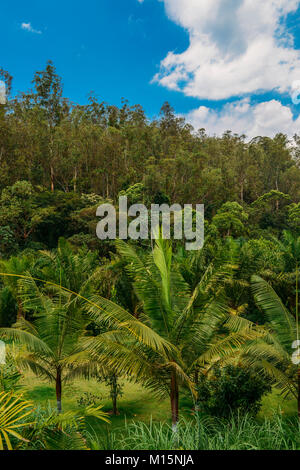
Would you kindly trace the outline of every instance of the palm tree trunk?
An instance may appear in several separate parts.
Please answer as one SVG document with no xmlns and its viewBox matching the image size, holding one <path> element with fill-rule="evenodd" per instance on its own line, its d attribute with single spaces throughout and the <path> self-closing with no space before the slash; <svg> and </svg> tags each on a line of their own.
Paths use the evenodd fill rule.
<svg viewBox="0 0 300 470">
<path fill-rule="evenodd" d="M 118 412 L 117 407 L 118 386 L 118 382 L 116 374 L 112 374 L 112 380 L 111 385 L 112 395 L 113 413 L 114 416 L 117 416 Z"/>
<path fill-rule="evenodd" d="M 17 305 L 18 303 L 17 319 L 23 318 L 24 316 L 24 314 L 22 306 L 22 302 L 18 300 Z"/>
<path fill-rule="evenodd" d="M 179 414 L 179 393 L 177 379 L 175 370 L 173 370 L 171 374 L 171 388 L 170 392 L 171 406 L 172 420 L 172 424 L 173 430 L 176 430 L 177 422 L 178 424 Z"/>
<path fill-rule="evenodd" d="M 112 403 L 113 401 L 113 415 L 116 416 L 118 415 L 117 404 L 117 398 L 114 394 L 113 398 Z"/>
<path fill-rule="evenodd" d="M 56 391 L 57 409 L 59 414 L 62 410 L 61 395 L 62 397 L 62 388 L 61 373 L 61 369 L 62 368 L 58 367 L 56 375 Z"/>
</svg>

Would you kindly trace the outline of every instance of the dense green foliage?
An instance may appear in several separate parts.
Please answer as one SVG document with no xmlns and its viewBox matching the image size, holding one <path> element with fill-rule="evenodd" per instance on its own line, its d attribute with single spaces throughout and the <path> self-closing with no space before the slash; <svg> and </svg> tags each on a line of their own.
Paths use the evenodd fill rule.
<svg viewBox="0 0 300 470">
<path fill-rule="evenodd" d="M 127 448 L 227 448 L 299 448 L 299 441 L 292 435 L 300 430 L 294 422 L 290 431 L 286 423 L 277 416 L 274 430 L 269 421 L 259 424 L 245 413 L 257 414 L 263 396 L 275 387 L 286 396 L 297 398 L 300 418 L 300 368 L 292 363 L 293 343 L 299 336 L 300 194 L 300 137 L 290 141 L 281 133 L 272 139 L 260 135 L 251 141 L 227 131 L 222 137 L 209 137 L 204 129 L 195 130 L 165 102 L 157 119 L 149 120 L 139 105 L 131 106 L 124 100 L 120 108 L 103 103 L 91 95 L 87 105 L 77 105 L 64 98 L 61 80 L 51 62 L 45 70 L 35 73 L 33 89 L 8 100 L 0 109 L 0 335 L 8 344 L 10 363 L 0 367 L 0 391 L 17 393 L 21 374 L 30 371 L 51 383 L 56 392 L 57 409 L 34 409 L 26 402 L 36 422 L 26 426 L 26 442 L 15 436 L 11 443 L 19 448 L 103 448 L 100 435 L 85 427 L 85 413 L 106 420 L 101 408 L 92 408 L 98 398 L 89 391 L 78 400 L 81 415 L 63 410 L 65 384 L 75 379 L 104 381 L 110 391 L 113 414 L 117 416 L 123 378 L 140 384 L 152 392 L 153 403 L 167 396 L 170 401 L 173 430 L 166 424 L 152 425 L 130 424 L 115 444 Z M 120 195 L 127 195 L 129 204 L 143 203 L 149 208 L 152 203 L 205 204 L 205 245 L 200 251 L 186 252 L 182 241 L 100 241 L 96 236 L 96 209 L 102 202 L 112 202 L 117 206 Z M 197 415 L 197 409 L 231 420 L 228 430 L 226 422 L 196 416 L 198 422 L 179 422 L 181 396 L 189 397 L 189 410 Z M 11 85 L 9 74 L 0 71 L 0 75 Z M 106 433 L 107 447 L 114 436 Z"/>
</svg>

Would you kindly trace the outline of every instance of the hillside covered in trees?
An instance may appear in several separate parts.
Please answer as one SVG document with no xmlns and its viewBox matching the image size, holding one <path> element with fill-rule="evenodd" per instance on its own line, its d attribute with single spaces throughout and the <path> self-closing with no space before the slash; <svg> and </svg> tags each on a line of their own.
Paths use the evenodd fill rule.
<svg viewBox="0 0 300 470">
<path fill-rule="evenodd" d="M 44 70 L 34 74 L 32 90 L 9 98 L 6 105 L 0 106 L 0 253 L 5 256 L 36 243 L 46 247 L 55 247 L 60 236 L 72 237 L 75 243 L 87 242 L 93 245 L 97 244 L 95 233 L 95 206 L 102 200 L 118 201 L 119 194 L 127 194 L 130 202 L 159 203 L 204 204 L 206 220 L 213 223 L 221 235 L 258 236 L 268 233 L 278 235 L 284 229 L 297 230 L 300 224 L 300 193 L 299 140 L 296 135 L 291 142 L 286 135 L 278 134 L 273 139 L 261 136 L 249 141 L 243 136 L 234 135 L 229 131 L 221 137 L 210 137 L 204 129 L 195 130 L 183 118 L 179 117 L 168 103 L 164 103 L 157 119 L 148 119 L 140 105 L 131 106 L 125 99 L 120 108 L 104 103 L 91 94 L 86 105 L 77 105 L 63 96 L 62 80 L 56 73 L 54 66 L 50 61 Z M 1 70 L 1 76 L 10 92 L 13 81 L 9 74 Z"/>
<path fill-rule="evenodd" d="M 140 105 L 131 105 L 124 99 L 120 108 L 103 102 L 91 94 L 86 105 L 78 105 L 64 97 L 62 81 L 50 61 L 44 70 L 35 73 L 30 91 L 12 95 L 13 78 L 1 68 L 0 78 L 6 82 L 7 102 L 0 105 L 0 338 L 7 346 L 7 362 L 0 362 L 0 419 L 13 407 L 15 421 L 0 420 L 0 447 L 28 449 L 178 449 L 178 442 L 186 449 L 299 449 L 300 384 L 299 318 L 300 214 L 300 137 L 278 134 L 273 138 L 258 136 L 252 140 L 227 132 L 221 136 L 209 136 L 209 129 L 194 129 L 165 102 L 156 119 L 149 119 Z M 96 207 L 109 201 L 118 208 L 119 196 L 127 195 L 129 204 L 205 204 L 205 243 L 200 251 L 186 251 L 182 240 L 99 240 L 96 235 Z M 287 422 L 279 409 L 283 402 L 288 412 Z M 112 434 L 103 424 L 111 421 L 114 426 Z M 33 401 L 25 401 L 18 388 Z M 27 413 L 34 417 L 32 422 L 26 422 Z M 257 421 L 256 416 L 260 411 L 264 421 Z M 17 425 L 21 436 L 14 431 Z"/>
</svg>

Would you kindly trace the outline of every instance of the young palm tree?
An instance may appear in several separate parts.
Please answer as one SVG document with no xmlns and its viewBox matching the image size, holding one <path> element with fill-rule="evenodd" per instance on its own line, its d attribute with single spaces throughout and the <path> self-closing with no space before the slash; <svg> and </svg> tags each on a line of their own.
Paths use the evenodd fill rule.
<svg viewBox="0 0 300 470">
<path fill-rule="evenodd" d="M 59 239 L 57 252 L 41 251 L 38 259 L 30 259 L 26 257 L 18 263 L 13 259 L 2 266 L 6 268 L 2 274 L 6 282 L 13 287 L 20 311 L 33 313 L 33 324 L 24 320 L 23 315 L 19 315 L 14 329 L 2 329 L 1 334 L 19 341 L 27 346 L 27 352 L 23 357 L 22 361 L 36 373 L 55 382 L 56 388 L 57 408 L 61 412 L 62 382 L 66 379 L 68 358 L 77 350 L 78 340 L 84 333 L 88 320 L 82 316 L 78 303 L 78 296 L 74 291 L 82 295 L 88 291 L 96 266 L 96 256 L 90 252 L 81 252 L 74 254 L 70 246 L 64 239 Z M 40 278 L 35 282 L 31 277 L 29 271 Z M 70 290 L 60 290 L 61 285 Z M 75 369 L 74 362 L 71 368 Z M 24 272 L 29 274 L 24 276 Z"/>
<path fill-rule="evenodd" d="M 4 273 L 13 273 L 17 275 L 22 275 L 30 269 L 34 269 L 35 264 L 35 260 L 33 256 L 22 255 L 24 256 L 12 257 L 8 260 L 0 260 L 0 271 Z M 18 278 L 16 277 L 8 276 L 3 278 L 5 286 L 9 289 L 13 296 L 16 300 L 18 306 L 18 310 L 17 315 L 18 318 L 24 315 L 22 304 L 17 294 L 18 290 Z"/>
<path fill-rule="evenodd" d="M 24 311 L 30 311 L 33 316 L 33 323 L 26 321 L 24 317 L 20 317 L 13 328 L 0 328 L 0 336 L 17 342 L 25 346 L 27 350 L 23 351 L 18 361 L 24 366 L 28 367 L 36 374 L 55 383 L 56 390 L 57 410 L 61 412 L 62 384 L 68 377 L 68 361 L 73 355 L 78 345 L 78 341 L 85 330 L 86 322 L 77 308 L 73 308 L 72 294 L 62 291 L 58 293 L 52 292 L 52 296 L 46 295 L 32 278 L 19 280 L 19 297 L 22 301 Z"/>
<path fill-rule="evenodd" d="M 281 244 L 284 253 L 284 257 L 287 269 L 289 268 L 295 271 L 295 311 L 296 319 L 297 339 L 299 342 L 299 277 L 300 255 L 300 237 L 295 237 L 289 232 L 285 231 L 284 236 L 283 243 Z"/>
<path fill-rule="evenodd" d="M 41 251 L 39 258 L 34 271 L 29 271 L 37 277 L 63 286 L 75 292 L 83 294 L 88 289 L 97 270 L 98 265 L 96 252 L 94 253 L 83 248 L 76 253 L 73 252 L 71 245 L 63 238 L 59 238 L 57 250 L 53 251 Z"/>
<path fill-rule="evenodd" d="M 265 314 L 270 333 L 262 340 L 256 341 L 248 345 L 244 349 L 244 353 L 246 357 L 250 358 L 250 362 L 271 376 L 282 389 L 284 392 L 291 393 L 297 398 L 298 404 L 298 414 L 300 420 L 300 368 L 292 364 L 292 357 L 295 352 L 294 346 L 295 340 L 299 339 L 299 326 L 298 311 L 296 308 L 296 316 L 289 312 L 285 305 L 268 282 L 258 276 L 254 275 L 251 280 L 252 284 L 252 289 L 257 306 L 260 307 Z"/>
</svg>

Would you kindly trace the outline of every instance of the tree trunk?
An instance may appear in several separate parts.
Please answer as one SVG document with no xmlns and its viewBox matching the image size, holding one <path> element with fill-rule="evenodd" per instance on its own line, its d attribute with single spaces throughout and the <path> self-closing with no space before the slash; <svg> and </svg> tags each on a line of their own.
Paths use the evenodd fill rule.
<svg viewBox="0 0 300 470">
<path fill-rule="evenodd" d="M 24 318 L 25 318 L 23 310 L 22 303 L 23 302 L 19 301 L 16 303 L 18 304 L 17 319 Z"/>
<path fill-rule="evenodd" d="M 178 422 L 179 416 L 179 393 L 177 379 L 176 375 L 176 371 L 174 369 L 171 374 L 171 387 L 170 394 L 171 404 L 172 422 L 172 426 L 175 431 Z"/>
<path fill-rule="evenodd" d="M 52 165 L 51 164 L 50 170 L 51 186 L 51 192 L 54 192 L 54 170 Z"/>
<path fill-rule="evenodd" d="M 115 396 L 114 395 L 112 400 L 113 406 L 113 415 L 116 416 L 118 415 L 117 404 L 117 397 Z"/>
<path fill-rule="evenodd" d="M 60 366 L 57 370 L 56 377 L 56 391 L 57 409 L 59 414 L 62 410 L 61 395 L 62 397 L 62 386 L 61 375 L 61 371 Z"/>
<path fill-rule="evenodd" d="M 240 190 L 240 197 L 242 204 L 244 201 L 244 185 L 245 184 L 241 183 Z"/>
<path fill-rule="evenodd" d="M 73 189 L 75 193 L 77 190 L 77 168 L 75 165 L 74 174 L 74 182 Z"/>
<path fill-rule="evenodd" d="M 113 410 L 113 415 L 116 416 L 118 415 L 117 405 L 118 387 L 118 380 L 116 374 L 113 374 L 111 380 L 111 391 Z"/>
</svg>

